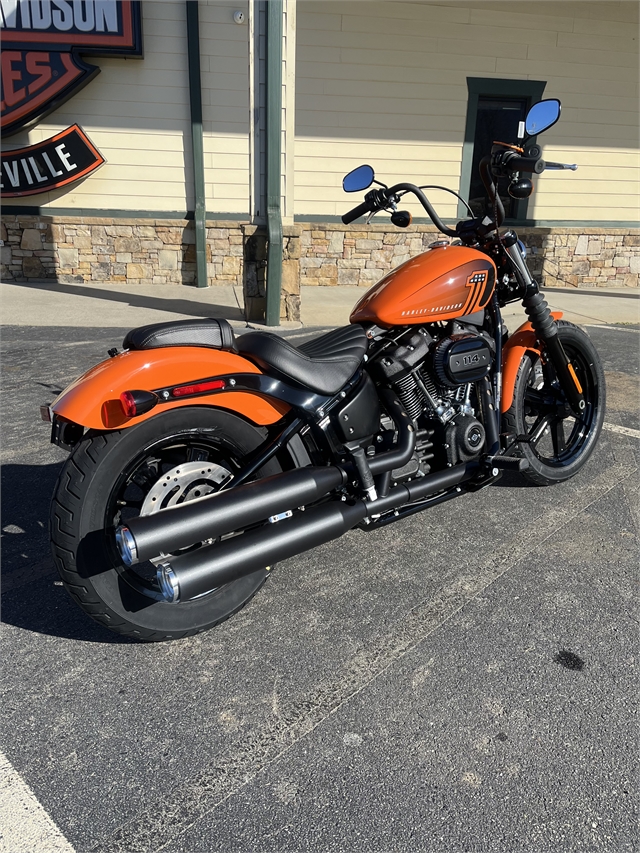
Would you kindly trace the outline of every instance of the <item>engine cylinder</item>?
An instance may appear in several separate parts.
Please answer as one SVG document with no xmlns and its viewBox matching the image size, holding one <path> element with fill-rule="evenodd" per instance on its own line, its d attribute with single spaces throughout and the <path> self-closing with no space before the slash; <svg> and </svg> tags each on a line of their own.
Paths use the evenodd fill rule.
<svg viewBox="0 0 640 853">
<path fill-rule="evenodd" d="M 395 383 L 395 389 L 405 409 L 411 418 L 416 422 L 423 409 L 423 404 L 417 384 L 413 376 L 409 374 Z"/>
</svg>

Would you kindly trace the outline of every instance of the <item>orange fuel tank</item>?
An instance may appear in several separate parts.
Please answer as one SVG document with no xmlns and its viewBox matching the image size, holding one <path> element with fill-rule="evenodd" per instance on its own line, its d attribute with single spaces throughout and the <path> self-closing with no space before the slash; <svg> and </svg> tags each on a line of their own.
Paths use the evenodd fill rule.
<svg viewBox="0 0 640 853">
<path fill-rule="evenodd" d="M 496 284 L 496 268 L 492 260 L 483 253 L 466 247 L 445 245 L 435 247 L 409 260 L 390 272 L 364 294 L 352 311 L 350 318 L 351 323 L 372 322 L 382 327 L 401 326 L 462 317 L 484 308 L 490 299 Z"/>
</svg>

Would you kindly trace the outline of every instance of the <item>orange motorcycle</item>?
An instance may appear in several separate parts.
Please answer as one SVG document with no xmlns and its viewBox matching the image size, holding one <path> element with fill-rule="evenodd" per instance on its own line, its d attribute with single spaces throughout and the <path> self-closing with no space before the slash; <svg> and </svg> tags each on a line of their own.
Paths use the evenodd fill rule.
<svg viewBox="0 0 640 853">
<path fill-rule="evenodd" d="M 446 238 L 389 273 L 359 300 L 347 325 L 296 347 L 273 333 L 250 331 L 236 338 L 226 320 L 202 319 L 155 324 L 129 331 L 121 351 L 89 370 L 42 411 L 52 423 L 52 441 L 71 453 L 60 474 L 52 504 L 50 527 L 54 559 L 66 588 L 86 613 L 115 632 L 148 642 L 178 638 L 206 630 L 238 611 L 266 581 L 273 564 L 336 538 L 356 526 L 367 532 L 452 498 L 494 483 L 505 468 L 543 486 L 573 477 L 593 452 L 604 418 L 605 384 L 600 358 L 585 331 L 551 313 L 527 267 L 524 248 L 513 229 L 499 230 L 505 213 L 493 179 L 506 178 L 513 197 L 525 198 L 533 187 L 526 175 L 550 168 L 574 168 L 542 161 L 539 147 L 496 142 L 479 167 L 488 198 L 487 213 L 449 227 L 440 220 L 421 187 L 406 182 L 389 187 L 376 181 L 371 166 L 360 166 L 343 179 L 346 192 L 367 191 L 363 202 L 342 218 L 346 225 L 362 215 L 388 211 L 395 226 L 407 227 L 411 216 L 396 207 L 404 195 L 413 194 Z M 531 108 L 524 125 L 529 139 L 559 120 L 560 102 L 548 99 Z M 530 320 L 509 335 L 499 308 L 520 299 Z"/>
</svg>

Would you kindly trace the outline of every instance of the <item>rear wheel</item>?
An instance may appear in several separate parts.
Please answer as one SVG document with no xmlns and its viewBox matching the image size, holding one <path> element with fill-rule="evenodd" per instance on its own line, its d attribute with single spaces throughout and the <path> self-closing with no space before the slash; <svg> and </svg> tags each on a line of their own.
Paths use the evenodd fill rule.
<svg viewBox="0 0 640 853">
<path fill-rule="evenodd" d="M 549 485 L 569 479 L 585 464 L 593 451 L 602 427 L 605 409 L 605 385 L 604 372 L 599 356 L 588 335 L 580 328 L 565 321 L 558 321 L 558 332 L 564 349 L 581 384 L 586 409 L 577 419 L 569 408 L 552 366 L 535 353 L 528 353 L 523 357 L 516 380 L 512 406 L 504 416 L 506 431 L 520 439 L 514 454 L 526 458 L 530 465 L 523 475 L 537 485 Z"/>
<path fill-rule="evenodd" d="M 156 641 L 184 637 L 211 628 L 242 608 L 268 579 L 268 569 L 261 569 L 195 599 L 173 604 L 162 599 L 157 582 L 155 560 L 128 567 L 123 564 L 115 544 L 114 529 L 132 518 L 216 492 L 242 464 L 242 459 L 264 441 L 264 432 L 227 412 L 206 407 L 174 409 L 126 430 L 87 435 L 73 451 L 59 477 L 52 505 L 50 526 L 54 558 L 64 585 L 81 608 L 98 622 L 116 632 L 139 640 Z M 258 472 L 261 477 L 281 471 L 281 466 L 273 459 Z"/>
</svg>

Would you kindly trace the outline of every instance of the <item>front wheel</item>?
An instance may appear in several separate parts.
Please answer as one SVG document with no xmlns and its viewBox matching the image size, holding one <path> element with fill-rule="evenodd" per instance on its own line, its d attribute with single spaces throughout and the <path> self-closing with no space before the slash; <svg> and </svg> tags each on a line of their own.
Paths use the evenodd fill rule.
<svg viewBox="0 0 640 853">
<path fill-rule="evenodd" d="M 504 423 L 507 433 L 518 438 L 514 454 L 526 458 L 530 465 L 523 475 L 537 485 L 549 485 L 564 481 L 575 475 L 586 462 L 593 451 L 602 428 L 605 410 L 605 381 L 603 368 L 598 354 L 588 335 L 580 328 L 566 321 L 558 321 L 558 332 L 561 342 L 581 385 L 586 408 L 577 419 L 570 410 L 551 364 L 533 352 L 524 355 L 516 378 L 512 407 L 504 414 Z"/>
<path fill-rule="evenodd" d="M 52 505 L 50 527 L 54 559 L 67 591 L 88 615 L 113 631 L 139 640 L 152 641 L 175 639 L 201 632 L 224 620 L 244 606 L 265 582 L 269 572 L 263 568 L 197 598 L 174 604 L 162 599 L 156 577 L 156 560 L 128 567 L 123 564 L 115 544 L 114 528 L 138 515 L 147 514 L 218 491 L 241 466 L 245 457 L 264 441 L 264 432 L 230 413 L 207 407 L 187 407 L 165 412 L 126 430 L 87 434 L 75 449 L 60 473 Z M 260 477 L 280 472 L 280 466 L 274 458 L 259 471 Z"/>
</svg>

